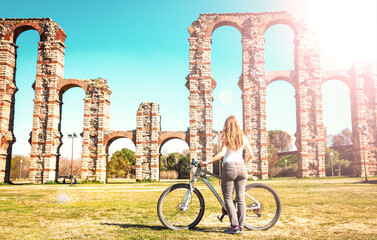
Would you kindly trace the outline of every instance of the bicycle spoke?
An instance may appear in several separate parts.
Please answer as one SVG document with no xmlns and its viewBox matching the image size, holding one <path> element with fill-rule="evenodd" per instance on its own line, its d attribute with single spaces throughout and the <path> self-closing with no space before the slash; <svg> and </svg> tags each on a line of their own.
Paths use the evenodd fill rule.
<svg viewBox="0 0 377 240">
<path fill-rule="evenodd" d="M 262 186 L 262 184 L 260 184 L 255 187 L 248 188 L 245 195 L 246 205 L 246 214 L 245 223 L 247 228 L 257 230 L 265 230 L 271 227 L 275 224 L 278 219 L 280 215 L 280 201 L 275 193 L 267 187 Z"/>
<path fill-rule="evenodd" d="M 191 228 L 195 226 L 200 220 L 203 214 L 204 208 L 205 207 L 200 204 L 204 205 L 195 191 L 191 194 L 191 198 L 184 207 L 183 200 L 189 188 L 182 187 L 178 187 L 174 188 L 166 194 L 162 201 L 160 209 L 162 221 L 168 227 L 172 229 L 181 228 Z"/>
</svg>

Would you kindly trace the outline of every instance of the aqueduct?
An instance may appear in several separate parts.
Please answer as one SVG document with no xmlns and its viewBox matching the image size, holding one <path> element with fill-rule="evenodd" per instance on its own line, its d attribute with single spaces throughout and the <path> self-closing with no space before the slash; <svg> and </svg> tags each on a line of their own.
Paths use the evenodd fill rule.
<svg viewBox="0 0 377 240">
<path fill-rule="evenodd" d="M 356 176 L 363 176 L 365 170 L 371 175 L 377 175 L 377 64 L 373 62 L 356 62 L 346 71 L 321 71 L 317 38 L 304 23 L 296 19 L 286 12 L 265 12 L 255 13 L 202 14 L 189 28 L 190 38 L 189 72 L 186 85 L 190 93 L 190 115 L 189 130 L 185 132 L 161 132 L 159 106 L 155 103 L 142 103 L 137 112 L 137 123 L 136 130 L 128 131 L 111 131 L 109 127 L 110 112 L 110 91 L 105 79 L 80 80 L 76 79 L 64 79 L 64 43 L 66 36 L 58 24 L 47 18 L 13 19 L 0 19 L 0 182 L 9 182 L 12 146 L 15 141 L 13 132 L 14 102 L 16 90 L 15 75 L 17 48 L 15 44 L 17 37 L 23 32 L 32 29 L 38 31 L 40 38 L 38 49 L 37 70 L 36 79 L 33 87 L 35 91 L 33 125 L 30 141 L 31 147 L 31 161 L 29 178 L 32 183 L 43 183 L 57 179 L 62 134 L 60 130 L 62 97 L 65 91 L 73 87 L 80 87 L 85 90 L 84 118 L 82 156 L 82 179 L 105 182 L 108 146 L 117 138 L 129 138 L 136 144 L 136 180 L 150 179 L 159 181 L 159 148 L 168 140 L 174 138 L 182 139 L 189 144 L 191 157 L 201 161 L 210 159 L 212 155 L 214 134 L 212 126 L 212 92 L 217 84 L 211 74 L 211 36 L 216 29 L 225 25 L 234 27 L 240 31 L 242 38 L 242 72 L 238 84 L 242 91 L 244 131 L 249 139 L 256 143 L 253 147 L 257 159 L 253 163 L 258 175 L 264 178 L 268 177 L 266 110 L 266 86 L 276 80 L 285 80 L 291 83 L 295 89 L 297 123 L 296 144 L 298 151 L 300 177 L 325 177 L 325 130 L 322 120 L 322 99 L 321 84 L 328 79 L 337 79 L 346 83 L 350 87 L 354 160 L 353 164 Z M 266 71 L 264 52 L 264 31 L 276 24 L 284 24 L 289 26 L 295 34 L 294 71 Z"/>
</svg>

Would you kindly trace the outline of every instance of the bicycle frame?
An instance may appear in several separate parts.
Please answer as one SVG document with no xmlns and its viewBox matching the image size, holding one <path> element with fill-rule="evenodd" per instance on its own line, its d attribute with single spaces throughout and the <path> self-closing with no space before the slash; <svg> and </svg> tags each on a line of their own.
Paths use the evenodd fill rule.
<svg viewBox="0 0 377 240">
<path fill-rule="evenodd" d="M 223 200 L 214 188 L 209 181 L 206 176 L 207 174 L 219 179 L 221 179 L 221 177 L 215 174 L 205 170 L 198 166 L 193 177 L 189 182 L 189 186 L 190 188 L 186 193 L 181 206 L 181 210 L 185 210 L 189 207 L 187 203 L 188 203 L 191 197 L 196 181 L 197 181 L 199 177 L 206 185 L 211 191 L 218 201 L 223 208 L 224 209 L 226 209 L 225 204 Z M 247 197 L 253 200 L 255 204 L 256 205 L 250 206 L 248 206 L 248 208 L 253 209 L 259 209 L 261 205 L 256 199 L 249 195 L 249 194 L 245 193 L 245 197 Z"/>
</svg>

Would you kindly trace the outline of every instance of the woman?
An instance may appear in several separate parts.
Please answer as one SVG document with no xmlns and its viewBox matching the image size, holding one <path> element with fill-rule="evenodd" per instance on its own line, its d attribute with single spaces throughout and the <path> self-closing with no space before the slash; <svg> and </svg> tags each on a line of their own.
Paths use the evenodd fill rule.
<svg viewBox="0 0 377 240">
<path fill-rule="evenodd" d="M 247 138 L 243 132 L 237 120 L 234 116 L 231 116 L 226 119 L 221 136 L 221 151 L 208 162 L 206 163 L 201 163 L 201 167 L 207 164 L 210 164 L 223 158 L 223 163 L 221 185 L 225 205 L 230 219 L 231 227 L 225 230 L 225 233 L 234 234 L 242 233 L 246 212 L 245 195 L 244 195 L 247 178 L 247 170 L 244 163 L 251 160 L 253 156 L 250 144 Z M 236 192 L 238 208 L 238 213 L 236 210 L 232 199 L 234 187 Z M 245 161 L 243 158 L 243 150 L 245 147 L 248 153 L 248 157 Z"/>
</svg>

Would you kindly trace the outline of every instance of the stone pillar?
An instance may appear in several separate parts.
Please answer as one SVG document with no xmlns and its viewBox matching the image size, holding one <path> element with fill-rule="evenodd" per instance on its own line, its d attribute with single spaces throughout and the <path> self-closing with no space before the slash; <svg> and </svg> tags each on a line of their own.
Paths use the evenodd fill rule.
<svg viewBox="0 0 377 240">
<path fill-rule="evenodd" d="M 187 78 L 186 86 L 190 92 L 189 100 L 190 98 L 190 133 L 189 137 L 190 141 L 190 156 L 198 161 L 209 161 L 212 157 L 213 142 L 212 121 L 212 104 L 213 100 L 212 93 L 216 85 L 214 80 L 211 75 L 211 37 L 205 37 L 199 34 L 199 37 L 189 37 L 190 50 L 189 68 L 190 72 Z M 208 166 L 207 169 L 212 172 L 212 166 Z"/>
<path fill-rule="evenodd" d="M 55 22 L 43 22 L 39 24 L 44 31 L 41 37 L 41 41 L 39 42 L 36 81 L 34 86 L 35 94 L 34 104 L 33 125 L 31 136 L 31 142 L 30 169 L 29 178 L 31 183 L 42 183 L 57 180 L 58 160 L 58 149 L 61 144 L 61 135 L 59 130 L 60 116 L 60 102 L 58 88 L 59 80 L 63 78 L 64 64 L 64 51 L 65 47 L 63 41 L 59 39 L 55 39 L 56 32 L 59 27 Z"/>
<path fill-rule="evenodd" d="M 87 88 L 84 107 L 84 121 L 83 138 L 81 179 L 84 180 L 93 181 L 106 182 L 106 175 L 107 163 L 104 142 L 104 137 L 109 131 L 110 109 L 110 96 L 111 92 L 108 87 L 106 79 L 101 78 L 96 79 L 87 80 Z"/>
<path fill-rule="evenodd" d="M 323 125 L 322 116 L 323 111 L 322 106 L 321 72 L 320 63 L 319 49 L 316 37 L 309 33 L 305 33 L 305 35 L 297 35 L 295 41 L 295 68 L 298 85 L 296 95 L 297 121 L 296 144 L 299 154 L 299 159 L 298 164 L 300 177 L 325 177 L 325 133 Z"/>
<path fill-rule="evenodd" d="M 242 37 L 242 53 L 243 57 L 242 62 L 242 75 L 239 82 L 239 85 L 242 91 L 243 107 L 243 113 L 244 131 L 250 141 L 256 143 L 253 147 L 253 150 L 255 157 L 248 165 L 249 175 L 258 175 L 264 179 L 268 179 L 268 155 L 267 151 L 268 141 L 268 137 L 266 123 L 266 78 L 264 48 L 265 39 L 263 35 L 261 36 L 256 35 L 252 37 L 246 33 L 249 37 Z M 250 31 L 250 29 L 245 30 Z"/>
<path fill-rule="evenodd" d="M 354 171 L 354 175 L 365 177 L 365 171 L 369 177 L 377 174 L 377 97 L 376 93 L 377 85 L 377 62 L 366 62 L 358 61 L 353 64 L 349 73 L 353 83 L 351 90 L 352 127 L 352 136 L 354 159 L 353 165 Z"/>
<path fill-rule="evenodd" d="M 137 112 L 137 118 L 136 141 L 136 181 L 151 179 L 153 181 L 159 181 L 159 150 L 158 141 L 160 129 L 160 124 L 159 105 L 156 103 L 142 103 L 139 108 Z"/>
<path fill-rule="evenodd" d="M 0 24 L 0 183 L 9 182 L 11 158 L 11 148 L 15 140 L 13 134 L 13 115 L 14 95 L 17 90 L 14 81 L 16 58 L 16 46 L 12 41 L 3 39 L 3 37 L 8 30 L 4 26 Z"/>
</svg>

